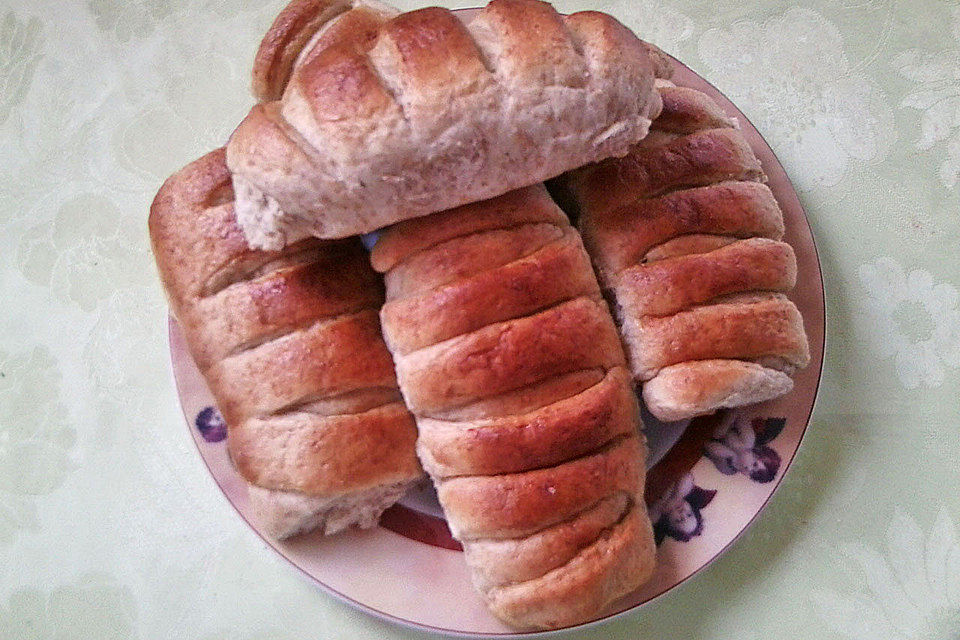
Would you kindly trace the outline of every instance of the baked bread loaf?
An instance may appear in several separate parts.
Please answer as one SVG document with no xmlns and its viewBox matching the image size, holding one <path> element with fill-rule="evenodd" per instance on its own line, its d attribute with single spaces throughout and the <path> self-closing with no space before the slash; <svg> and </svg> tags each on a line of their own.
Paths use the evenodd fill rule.
<svg viewBox="0 0 960 640">
<path fill-rule="evenodd" d="M 152 204 L 149 220 L 151 241 L 162 281 L 196 363 L 208 383 L 228 426 L 228 447 L 236 469 L 249 484 L 251 503 L 268 533 L 282 537 L 317 528 L 331 534 L 351 525 L 369 526 L 423 474 L 414 452 L 416 427 L 399 394 L 392 360 L 381 336 L 377 314 L 383 299 L 382 281 L 370 267 L 366 252 L 357 239 L 342 241 L 303 240 L 275 253 L 249 249 L 235 220 L 232 186 L 221 148 L 188 165 L 166 181 Z"/>
<path fill-rule="evenodd" d="M 462 543 L 477 589 L 493 613 L 514 627 L 544 629 L 570 625 L 591 619 L 613 600 L 636 588 L 650 576 L 654 562 L 654 540 L 643 500 L 645 446 L 640 433 L 639 411 L 617 332 L 577 233 L 540 184 L 485 201 L 397 224 L 383 231 L 370 256 L 375 269 L 385 273 L 387 300 L 381 311 L 384 336 L 395 358 L 400 388 L 419 425 L 418 455 L 435 484 L 452 533 Z"/>
<path fill-rule="evenodd" d="M 782 240 L 784 229 L 782 214 L 766 182 L 760 163 L 735 123 L 710 97 L 698 91 L 658 79 L 663 108 L 649 135 L 624 158 L 611 159 L 567 173 L 558 182 L 564 199 L 570 203 L 605 292 L 611 297 L 635 381 L 642 385 L 643 398 L 652 414 L 662 421 L 677 420 L 771 399 L 792 389 L 791 373 L 809 362 L 808 343 L 797 307 L 784 295 L 796 282 L 796 261 L 792 248 Z"/>
<path fill-rule="evenodd" d="M 645 135 L 660 106 L 648 47 L 610 15 L 588 11 L 561 17 L 549 4 L 535 0 L 494 0 L 465 25 L 448 9 L 433 7 L 401 14 L 379 24 L 374 37 L 356 37 L 381 18 L 357 19 L 361 26 L 344 27 L 350 38 L 324 37 L 337 30 L 339 13 L 354 5 L 297 0 L 265 39 L 256 67 L 255 84 L 259 97 L 270 100 L 255 106 L 233 134 L 227 148 L 227 163 L 234 176 L 237 216 L 251 246 L 273 250 L 304 236 L 338 238 L 372 231 L 396 222 L 505 193 L 603 158 L 621 155 Z"/>
</svg>

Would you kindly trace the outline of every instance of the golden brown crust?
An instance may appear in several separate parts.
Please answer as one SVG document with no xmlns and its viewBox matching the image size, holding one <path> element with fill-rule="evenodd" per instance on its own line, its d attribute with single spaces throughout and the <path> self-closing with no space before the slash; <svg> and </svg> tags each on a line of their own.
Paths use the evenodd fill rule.
<svg viewBox="0 0 960 640">
<path fill-rule="evenodd" d="M 402 402 L 402 396 L 397 388 L 390 386 L 386 387 L 369 387 L 345 392 L 341 394 L 308 399 L 291 407 L 288 411 L 306 412 L 323 416 L 332 416 L 363 413 L 378 407 L 397 402 Z"/>
<path fill-rule="evenodd" d="M 370 118 L 382 112 L 394 110 L 395 104 L 392 95 L 382 84 L 377 73 L 364 53 L 348 45 L 329 47 L 311 58 L 310 62 L 298 70 L 295 84 L 290 85 L 290 90 L 310 108 L 309 114 L 320 124 L 334 123 L 351 117 Z M 312 151 L 316 153 L 321 150 L 315 146 Z M 289 111 L 281 111 L 288 118 Z"/>
<path fill-rule="evenodd" d="M 272 101 L 280 98 L 293 70 L 294 64 L 303 49 L 318 30 L 332 18 L 349 9 L 351 3 L 347 0 L 293 0 L 278 15 L 262 40 L 253 64 L 253 94 L 260 101 Z"/>
<path fill-rule="evenodd" d="M 512 474 L 456 477 L 441 481 L 438 485 L 438 496 L 447 516 L 451 530 L 460 540 L 514 538 L 528 535 L 573 517 L 614 493 L 622 492 L 630 496 L 639 496 L 637 488 L 642 486 L 644 451 L 637 436 L 619 439 L 590 455 L 573 459 L 555 466 Z"/>
<path fill-rule="evenodd" d="M 263 340 L 265 336 L 276 336 L 302 328 L 321 318 L 350 314 L 376 307 L 382 299 L 382 283 L 368 267 L 364 253 L 353 249 L 344 251 L 332 248 L 313 255 L 313 261 L 274 271 L 238 286 L 230 286 L 215 294 L 200 299 L 183 309 L 179 318 L 186 330 L 196 333 L 196 359 L 201 371 L 206 371 L 213 362 Z"/>
<path fill-rule="evenodd" d="M 368 309 L 355 314 L 319 321 L 308 327 L 230 356 L 214 364 L 207 372 L 207 378 L 228 423 L 238 422 L 247 416 L 273 414 L 293 405 L 317 397 L 333 396 L 363 388 L 391 386 L 394 382 L 393 363 L 380 336 L 376 311 Z"/>
<path fill-rule="evenodd" d="M 611 279 L 624 268 L 643 261 L 649 251 L 658 245 L 683 235 L 694 234 L 718 234 L 742 238 L 753 237 L 782 238 L 784 231 L 782 213 L 768 187 L 758 182 L 724 181 L 715 184 L 677 191 L 660 197 L 641 200 L 604 212 L 595 211 L 586 206 L 579 220 L 585 245 L 600 272 L 601 279 Z"/>
<path fill-rule="evenodd" d="M 490 37 L 479 39 L 488 49 L 487 56 L 499 61 L 497 72 L 503 81 L 514 87 L 535 86 L 564 86 L 579 87 L 587 84 L 587 63 L 578 53 L 575 42 L 570 38 L 563 18 L 548 3 L 495 0 L 487 6 L 478 22 L 483 25 L 482 33 Z"/>
<path fill-rule="evenodd" d="M 579 393 L 599 383 L 606 376 L 606 369 L 595 367 L 562 374 L 548 378 L 538 383 L 503 394 L 497 395 L 445 411 L 436 412 L 433 416 L 438 419 L 461 422 L 494 418 L 531 412 Z"/>
<path fill-rule="evenodd" d="M 489 269 L 506 265 L 521 259 L 562 238 L 563 232 L 555 225 L 540 223 L 525 225 L 512 229 L 497 229 L 456 237 L 431 248 L 431 250 L 412 255 L 406 260 L 394 266 L 385 276 L 390 301 L 401 300 L 480 274 Z"/>
<path fill-rule="evenodd" d="M 633 502 L 631 496 L 623 493 L 617 493 L 601 500 L 595 505 L 569 520 L 547 528 L 529 536 L 521 538 L 475 540 L 464 545 L 465 558 L 470 567 L 474 584 L 483 593 L 497 587 L 535 579 L 567 563 L 583 550 L 593 544 L 605 531 L 618 523 L 626 514 Z"/>
<path fill-rule="evenodd" d="M 474 332 L 404 355 L 397 355 L 397 373 L 407 404 L 415 414 L 428 415 L 530 385 L 556 375 L 591 367 L 610 368 L 623 365 L 623 353 L 606 305 L 602 301 L 578 298 L 537 314 L 488 326 Z"/>
<path fill-rule="evenodd" d="M 396 77 L 401 103 L 405 111 L 413 118 L 420 108 L 433 109 L 439 100 L 455 100 L 460 96 L 478 91 L 492 82 L 479 50 L 466 26 L 450 11 L 437 6 L 403 13 L 386 23 L 380 30 L 380 38 L 375 47 L 380 55 L 391 58 L 396 66 L 390 70 Z"/>
<path fill-rule="evenodd" d="M 527 315 L 580 295 L 599 296 L 599 290 L 578 234 L 569 227 L 561 238 L 524 257 L 496 268 L 490 269 L 414 296 L 388 301 L 381 311 L 387 341 L 393 351 L 402 354 L 432 345 L 444 340 L 479 329 L 487 325 Z"/>
<path fill-rule="evenodd" d="M 301 55 L 297 60 L 291 75 L 295 76 L 299 68 L 307 65 L 321 52 L 329 48 L 347 46 L 366 53 L 373 46 L 379 33 L 380 27 L 397 12 L 386 6 L 366 6 L 354 0 L 353 8 L 338 15 L 326 23 L 322 27 L 305 46 Z M 292 77 L 288 84 L 296 81 Z M 279 96 L 271 100 L 280 100 Z"/>
<path fill-rule="evenodd" d="M 667 316 L 725 295 L 750 291 L 788 291 L 794 287 L 796 279 L 796 260 L 792 248 L 787 243 L 761 238 L 752 238 L 735 242 L 709 252 L 690 254 L 632 266 L 621 271 L 613 285 L 617 291 L 618 303 L 626 313 L 642 316 Z"/>
<path fill-rule="evenodd" d="M 623 309 L 625 338 L 631 347 L 631 367 L 635 376 L 641 380 L 648 380 L 664 367 L 687 361 L 711 359 L 754 359 L 769 356 L 781 357 L 796 367 L 804 367 L 809 361 L 809 350 L 800 314 L 795 305 L 780 294 L 771 294 L 750 302 L 735 301 L 694 307 L 667 317 L 639 317 L 629 308 Z"/>
<path fill-rule="evenodd" d="M 230 175 L 224 163 L 224 149 L 219 149 L 200 158 L 166 180 L 158 192 L 151 206 L 148 224 L 153 252 L 158 264 L 162 281 L 175 311 L 186 300 L 198 295 L 207 279 L 221 266 L 250 252 L 241 231 L 236 225 L 232 217 Z"/>
<path fill-rule="evenodd" d="M 416 427 L 412 417 L 402 403 L 392 403 L 363 413 L 329 416 L 298 412 L 264 418 L 251 417 L 232 426 L 228 442 L 233 461 L 241 475 L 254 484 L 268 489 L 299 492 L 310 495 L 335 495 L 411 479 L 419 476 L 419 468 L 412 453 L 416 437 Z"/>
<path fill-rule="evenodd" d="M 411 219 L 387 228 L 380 232 L 377 242 L 371 252 L 371 262 L 376 270 L 382 273 L 392 270 L 396 265 L 412 255 L 455 238 L 485 231 L 509 229 L 517 226 L 541 223 L 563 226 L 569 224 L 565 215 L 553 202 L 542 184 L 536 184 L 486 201 L 469 204 L 425 217 Z"/>
<path fill-rule="evenodd" d="M 643 198 L 650 198 L 676 190 L 712 184 L 728 180 L 743 180 L 762 181 L 764 176 L 758 160 L 741 133 L 737 129 L 719 128 L 698 131 L 649 148 L 642 144 L 636 146 L 626 158 L 610 159 L 575 172 L 571 178 L 573 189 L 577 192 L 580 209 L 598 217 L 613 209 L 631 204 Z"/>
<path fill-rule="evenodd" d="M 654 262 L 665 259 L 713 251 L 738 241 L 739 239 L 733 236 L 706 234 L 688 234 L 671 239 L 658 245 L 648 251 L 644 257 L 644 262 Z"/>
<path fill-rule="evenodd" d="M 492 589 L 484 595 L 488 606 L 502 619 L 516 627 L 527 629 L 549 629 L 573 625 L 591 620 L 609 603 L 631 591 L 648 580 L 653 573 L 655 550 L 652 528 L 642 503 L 634 505 L 621 522 L 603 533 L 596 541 L 565 564 L 536 579 Z"/>
<path fill-rule="evenodd" d="M 426 470 L 434 479 L 460 475 L 481 475 L 514 473 L 535 467 L 559 464 L 565 460 L 587 454 L 600 448 L 617 436 L 634 433 L 639 420 L 627 371 L 616 367 L 599 383 L 582 392 L 528 413 L 466 422 L 455 422 L 424 418 L 418 421 L 419 433 L 418 452 Z"/>
</svg>

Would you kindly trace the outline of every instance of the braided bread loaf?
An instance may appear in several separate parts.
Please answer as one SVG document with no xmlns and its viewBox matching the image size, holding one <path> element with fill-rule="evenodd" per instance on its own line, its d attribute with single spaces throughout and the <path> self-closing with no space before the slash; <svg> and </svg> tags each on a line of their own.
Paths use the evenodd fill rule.
<svg viewBox="0 0 960 640">
<path fill-rule="evenodd" d="M 770 399 L 792 389 L 790 372 L 809 363 L 809 349 L 801 317 L 795 305 L 782 294 L 796 284 L 796 261 L 792 248 L 781 240 L 784 233 L 782 214 L 767 185 L 759 161 L 733 121 L 704 93 L 657 80 L 664 108 L 647 138 L 634 147 L 626 158 L 609 160 L 568 173 L 558 181 L 579 217 L 578 225 L 604 288 L 610 292 L 635 380 L 643 385 L 643 397 L 652 414 L 663 421 L 676 420 Z"/>
<path fill-rule="evenodd" d="M 660 105 L 647 46 L 613 18 L 597 11 L 561 16 L 549 4 L 535 0 L 494 0 L 465 25 L 449 10 L 434 7 L 402 14 L 379 24 L 386 10 L 347 29 L 351 38 L 335 38 L 340 16 L 352 4 L 297 0 L 268 36 L 258 58 L 255 86 L 260 97 L 275 100 L 256 105 L 234 133 L 227 147 L 227 164 L 234 175 L 238 220 L 253 247 L 275 249 L 306 234 L 332 239 L 371 231 L 392 223 L 490 197 L 551 177 L 577 166 L 624 153 L 645 134 Z M 378 26 L 374 37 L 365 28 Z"/>
<path fill-rule="evenodd" d="M 383 510 L 392 504 L 423 474 L 414 454 L 416 425 L 400 399 L 392 360 L 381 337 L 377 313 L 383 299 L 382 286 L 358 240 L 332 242 L 308 239 L 274 253 L 249 249 L 236 222 L 230 178 L 222 148 L 199 159 L 168 179 L 157 195 L 150 212 L 149 225 L 154 254 L 173 311 L 183 328 L 191 353 L 210 386 L 228 426 L 228 447 L 237 470 L 250 484 L 250 497 L 255 511 L 271 536 L 284 537 L 318 527 L 331 534 L 351 525 L 372 526 Z"/>
<path fill-rule="evenodd" d="M 478 203 L 398 224 L 385 230 L 370 255 L 375 269 L 385 273 L 388 299 L 381 312 L 385 339 L 395 358 L 401 390 L 419 425 L 418 454 L 435 484 L 452 533 L 462 542 L 475 585 L 492 611 L 507 623 L 520 628 L 550 628 L 582 622 L 596 616 L 605 605 L 643 583 L 652 573 L 654 549 L 651 526 L 643 503 L 644 447 L 639 431 L 639 412 L 617 333 L 579 237 L 541 184 Z"/>
</svg>

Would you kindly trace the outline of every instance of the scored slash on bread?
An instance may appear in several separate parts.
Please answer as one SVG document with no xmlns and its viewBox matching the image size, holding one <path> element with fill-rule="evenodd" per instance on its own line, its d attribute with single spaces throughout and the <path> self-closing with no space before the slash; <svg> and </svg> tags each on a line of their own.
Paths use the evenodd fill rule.
<svg viewBox="0 0 960 640">
<path fill-rule="evenodd" d="M 462 542 L 476 588 L 493 613 L 515 628 L 555 628 L 589 620 L 609 603 L 647 581 L 653 569 L 655 548 L 643 500 L 645 448 L 640 431 L 639 409 L 617 332 L 577 233 L 540 184 L 487 201 L 400 223 L 384 230 L 371 255 L 372 265 L 384 272 L 388 298 L 381 312 L 385 338 L 394 356 L 401 390 L 419 425 L 418 455 L 434 482 L 452 533 Z"/>
<path fill-rule="evenodd" d="M 281 11 L 262 40 L 253 64 L 253 94 L 261 103 L 280 100 L 293 74 L 313 57 L 331 46 L 355 46 L 363 50 L 368 49 L 376 37 L 380 25 L 400 12 L 396 8 L 371 0 L 295 0 Z"/>
<path fill-rule="evenodd" d="M 404 396 L 412 412 L 427 415 L 459 406 L 486 394 L 505 393 L 547 377 L 571 372 L 579 368 L 609 368 L 618 364 L 620 345 L 616 331 L 609 319 L 609 311 L 602 301 L 580 297 L 536 314 L 489 325 L 479 330 L 406 354 L 394 352 L 398 376 L 403 382 Z"/>
<path fill-rule="evenodd" d="M 228 426 L 228 448 L 237 471 L 248 482 L 253 510 L 269 535 L 284 537 L 318 527 L 329 534 L 351 525 L 369 526 L 423 474 L 414 452 L 416 427 L 399 394 L 392 360 L 381 336 L 377 313 L 383 297 L 382 285 L 358 240 L 338 241 L 304 240 L 275 253 L 249 249 L 235 219 L 230 179 L 222 148 L 199 159 L 168 179 L 153 201 L 149 222 L 152 246 L 173 313 L 182 326 L 191 353 L 210 387 Z"/>
<path fill-rule="evenodd" d="M 361 3 L 303 1 L 294 2 L 276 21 L 257 56 L 255 91 L 260 100 L 232 135 L 226 155 L 237 193 L 237 217 L 253 247 L 275 249 L 306 235 L 334 238 L 372 231 L 389 224 L 490 197 L 555 176 L 574 167 L 624 153 L 644 135 L 660 108 L 649 47 L 609 15 L 588 11 L 561 17 L 549 4 L 535 0 L 494 0 L 465 25 L 449 10 L 434 7 L 396 15 L 381 7 L 366 7 Z"/>
<path fill-rule="evenodd" d="M 661 368 L 690 361 L 709 359 L 755 359 L 772 356 L 782 359 L 787 367 L 804 367 L 810 358 L 802 324 L 802 319 L 794 304 L 781 294 L 760 294 L 723 300 L 712 304 L 698 305 L 668 316 L 636 316 L 623 312 L 623 326 L 627 342 L 634 356 L 632 366 L 635 376 L 643 382 L 655 377 Z"/>
<path fill-rule="evenodd" d="M 579 227 L 602 282 L 607 282 L 627 267 L 676 253 L 670 248 L 686 243 L 692 251 L 696 251 L 695 243 L 706 249 L 740 238 L 761 237 L 780 240 L 784 232 L 782 214 L 769 189 L 761 182 L 725 181 L 705 186 L 679 190 L 653 199 L 641 200 L 615 208 L 595 207 L 596 214 L 585 214 Z M 591 209 L 590 203 L 583 203 L 582 211 Z M 588 188 L 574 187 L 585 192 Z"/>
<path fill-rule="evenodd" d="M 511 473 L 525 470 L 530 460 L 537 460 L 544 465 L 558 464 L 571 457 L 588 454 L 620 435 L 629 435 L 636 429 L 632 391 L 622 368 L 610 369 L 600 381 L 580 392 L 527 412 L 473 419 L 468 421 L 421 417 L 418 421 L 419 434 L 418 449 L 423 466 L 432 476 L 442 478 L 464 475 L 482 475 Z"/>
<path fill-rule="evenodd" d="M 405 353 L 475 330 L 507 318 L 521 317 L 583 294 L 597 295 L 596 281 L 575 231 L 571 228 L 552 238 L 551 242 L 502 266 L 496 273 L 488 270 L 435 287 L 427 295 L 397 299 L 383 308 L 385 323 L 398 328 L 391 333 L 391 345 L 396 352 Z M 509 282 L 512 288 L 523 291 L 523 295 L 504 300 L 497 287 L 498 282 Z M 501 235 L 508 232 L 491 232 L 471 237 L 491 242 L 491 235 Z M 431 324 L 414 323 L 411 318 L 433 317 Z M 514 234 L 521 236 L 519 228 Z"/>
<path fill-rule="evenodd" d="M 796 283 L 796 260 L 792 248 L 786 243 L 763 238 L 751 238 L 726 242 L 718 246 L 674 247 L 673 255 L 653 261 L 624 268 L 617 276 L 614 285 L 621 293 L 621 305 L 643 316 L 664 316 L 674 314 L 725 295 L 749 291 L 789 291 Z"/>
<path fill-rule="evenodd" d="M 603 287 L 612 300 L 633 376 L 652 415 L 663 421 L 677 420 L 771 399 L 789 391 L 793 385 L 790 375 L 810 361 L 809 349 L 801 317 L 795 305 L 783 295 L 795 286 L 797 270 L 793 249 L 783 241 L 784 227 L 782 213 L 766 184 L 761 165 L 735 122 L 707 94 L 658 79 L 663 108 L 647 136 L 623 158 L 608 160 L 567 173 L 558 180 L 558 189 L 578 217 L 578 225 Z"/>
</svg>

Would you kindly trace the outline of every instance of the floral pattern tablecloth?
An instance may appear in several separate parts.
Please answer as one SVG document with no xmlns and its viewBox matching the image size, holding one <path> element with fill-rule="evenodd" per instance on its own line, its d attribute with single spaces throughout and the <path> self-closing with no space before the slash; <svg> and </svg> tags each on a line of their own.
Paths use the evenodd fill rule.
<svg viewBox="0 0 960 640">
<path fill-rule="evenodd" d="M 146 232 L 146 208 L 165 175 L 221 143 L 251 103 L 247 77 L 254 50 L 283 0 L 0 0 L 0 457 L 0 638 L 263 639 L 425 637 L 354 611 L 317 590 L 266 549 L 221 496 L 194 449 L 176 401 L 167 349 L 164 299 L 153 268 Z M 768 509 L 733 549 L 706 571 L 647 607 L 592 632 L 571 632 L 568 637 L 653 638 L 954 639 L 960 637 L 960 186 L 960 4 L 941 1 L 844 0 L 803 3 L 751 0 L 561 0 L 558 10 L 605 9 L 715 83 L 752 119 L 781 159 L 801 195 L 818 242 L 827 288 L 827 353 L 819 400 L 798 458 Z"/>
</svg>

